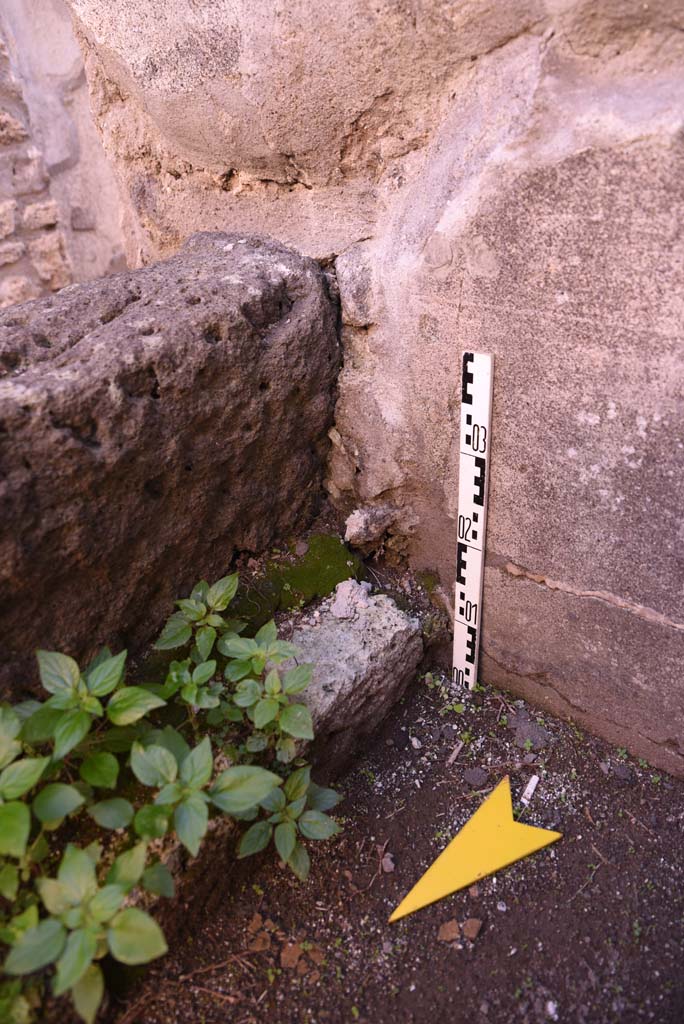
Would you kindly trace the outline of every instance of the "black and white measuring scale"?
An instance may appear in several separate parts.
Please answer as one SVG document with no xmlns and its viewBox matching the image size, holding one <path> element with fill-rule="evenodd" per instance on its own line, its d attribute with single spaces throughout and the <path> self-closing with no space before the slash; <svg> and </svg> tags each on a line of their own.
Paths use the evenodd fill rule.
<svg viewBox="0 0 684 1024">
<path fill-rule="evenodd" d="M 457 559 L 456 570 L 453 663 L 454 681 L 471 689 L 476 685 L 479 652 L 482 596 L 484 577 L 485 549 L 493 376 L 493 356 L 465 351 L 463 355 L 460 440 Z"/>
</svg>

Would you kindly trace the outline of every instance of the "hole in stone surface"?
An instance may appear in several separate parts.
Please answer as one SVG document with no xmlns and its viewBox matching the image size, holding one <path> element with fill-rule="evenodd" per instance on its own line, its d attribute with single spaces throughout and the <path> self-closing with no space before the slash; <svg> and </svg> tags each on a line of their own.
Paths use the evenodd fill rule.
<svg viewBox="0 0 684 1024">
<path fill-rule="evenodd" d="M 261 381 L 259 384 L 259 390 L 261 391 L 265 391 L 269 389 L 270 387 L 270 383 L 266 381 Z"/>
<path fill-rule="evenodd" d="M 203 340 L 209 344 L 215 344 L 221 340 L 221 334 L 219 325 L 215 323 L 205 325 L 203 332 Z"/>
<path fill-rule="evenodd" d="M 53 346 L 51 343 L 46 336 L 46 335 L 41 332 L 34 332 L 32 336 L 32 340 L 37 346 L 42 348 L 49 349 Z"/>
<path fill-rule="evenodd" d="M 160 499 L 163 495 L 163 486 L 161 477 L 155 478 L 145 482 L 143 488 L 146 494 L 155 499 Z"/>
<path fill-rule="evenodd" d="M 192 306 L 200 303 L 201 301 L 200 297 L 196 296 L 189 296 L 186 300 L 187 304 Z"/>
</svg>

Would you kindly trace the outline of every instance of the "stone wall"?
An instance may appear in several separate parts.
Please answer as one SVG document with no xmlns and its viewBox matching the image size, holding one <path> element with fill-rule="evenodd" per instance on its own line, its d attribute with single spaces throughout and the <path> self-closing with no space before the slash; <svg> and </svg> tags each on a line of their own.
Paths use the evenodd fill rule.
<svg viewBox="0 0 684 1024">
<path fill-rule="evenodd" d="M 149 267 L 78 285 L 0 314 L 0 627 L 0 693 L 17 700 L 36 683 L 35 647 L 66 650 L 81 661 L 106 642 L 135 654 L 157 633 L 179 595 L 185 596 L 200 577 L 220 578 L 228 571 L 236 551 L 259 552 L 306 526 L 319 507 L 339 363 L 336 309 L 319 266 L 273 241 L 216 233 L 195 235 L 175 257 Z"/>
<path fill-rule="evenodd" d="M 71 268 L 66 257 L 63 234 L 59 226 L 60 214 L 49 188 L 49 178 L 43 154 L 32 139 L 29 117 L 19 82 L 11 68 L 8 51 L 0 36 L 0 308 L 34 298 L 45 290 L 62 288 L 72 281 Z"/>
<path fill-rule="evenodd" d="M 486 677 L 573 717 L 673 771 L 684 771 L 684 589 L 682 585 L 682 391 L 684 1 L 478 0 L 461 4 L 438 0 L 278 1 L 257 10 L 246 0 L 197 5 L 178 0 L 69 0 L 83 50 L 96 120 L 122 189 L 128 258 L 140 264 L 169 251 L 198 226 L 267 232 L 336 267 L 342 301 L 344 357 L 328 488 L 343 509 L 383 506 L 389 545 L 407 553 L 415 565 L 437 569 L 449 594 L 454 567 L 460 353 L 468 348 L 496 353 L 494 437 L 482 669 Z"/>
<path fill-rule="evenodd" d="M 124 266 L 119 219 L 119 201 L 113 174 L 106 160 L 91 117 L 81 55 L 72 30 L 70 16 L 62 0 L 3 0 L 0 16 L 0 308 L 62 288 L 73 280 L 88 280 Z"/>
</svg>

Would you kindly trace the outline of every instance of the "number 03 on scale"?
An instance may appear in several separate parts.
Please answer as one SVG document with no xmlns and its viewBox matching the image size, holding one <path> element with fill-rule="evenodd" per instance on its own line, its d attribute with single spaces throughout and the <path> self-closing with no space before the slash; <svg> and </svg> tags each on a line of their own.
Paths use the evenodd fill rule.
<svg viewBox="0 0 684 1024">
<path fill-rule="evenodd" d="M 455 681 L 472 689 L 476 685 L 480 636 L 482 591 L 484 579 L 485 541 L 490 453 L 490 437 L 493 373 L 493 356 L 484 354 L 467 352 L 463 354 L 460 441 L 457 561 L 456 568 L 453 665 Z"/>
</svg>

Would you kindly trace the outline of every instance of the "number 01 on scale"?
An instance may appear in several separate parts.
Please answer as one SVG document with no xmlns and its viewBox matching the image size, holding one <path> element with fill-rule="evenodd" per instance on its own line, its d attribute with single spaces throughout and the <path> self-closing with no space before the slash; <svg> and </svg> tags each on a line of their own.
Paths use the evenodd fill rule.
<svg viewBox="0 0 684 1024">
<path fill-rule="evenodd" d="M 484 579 L 485 540 L 489 475 L 491 414 L 493 378 L 493 356 L 484 354 L 467 352 L 463 354 L 460 440 L 457 560 L 456 571 L 453 665 L 455 681 L 472 689 L 476 685 L 480 637 L 482 592 Z"/>
</svg>

